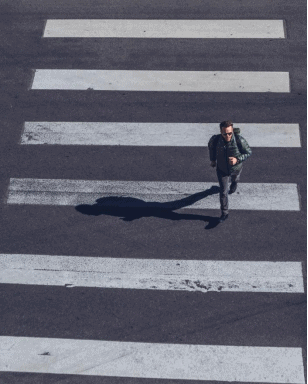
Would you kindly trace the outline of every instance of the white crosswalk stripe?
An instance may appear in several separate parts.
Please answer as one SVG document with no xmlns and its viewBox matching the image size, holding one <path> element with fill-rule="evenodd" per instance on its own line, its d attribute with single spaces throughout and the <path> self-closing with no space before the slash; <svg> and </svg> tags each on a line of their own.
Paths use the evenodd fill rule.
<svg viewBox="0 0 308 384">
<path fill-rule="evenodd" d="M 290 89 L 289 72 L 269 72 L 262 71 L 255 72 L 241 71 L 160 71 L 122 70 L 102 70 L 36 69 L 34 79 L 32 86 L 32 90 L 93 90 L 116 91 L 147 91 L 178 92 L 270 92 L 289 93 Z"/>
<path fill-rule="evenodd" d="M 186 208 L 193 209 L 219 209 L 218 187 L 217 183 L 201 182 L 171 182 L 119 181 L 100 181 L 53 179 L 10 179 L 7 204 L 61 205 L 94 204 L 96 200 L 100 198 L 99 207 L 116 207 L 176 209 Z M 296 184 L 271 183 L 241 183 L 239 190 L 236 194 L 230 196 L 230 209 L 253 210 L 271 210 L 294 211 L 300 210 L 298 191 Z"/>
<path fill-rule="evenodd" d="M 16 255 L 0 254 L 0 283 L 13 284 L 51 285 L 57 286 L 115 288 L 128 289 L 179 290 L 187 291 L 204 292 L 214 291 L 219 292 L 260 292 L 303 293 L 304 289 L 301 262 L 267 262 L 223 261 L 171 260 L 139 259 L 118 259 L 114 258 L 32 255 Z"/>
<path fill-rule="evenodd" d="M 92 20 L 82 19 L 75 20 L 59 19 L 54 20 L 48 20 L 46 26 L 43 37 L 62 38 L 124 38 L 219 38 L 285 38 L 283 20 L 158 20 L 120 19 Z"/>
<path fill-rule="evenodd" d="M 219 133 L 219 124 L 201 123 L 145 123 L 89 122 L 25 122 L 25 126 L 21 139 L 21 144 L 26 145 L 39 145 L 44 144 L 55 145 L 115 145 L 138 146 L 191 146 L 202 147 L 206 146 L 211 136 L 215 134 Z M 300 147 L 299 124 L 253 124 L 235 124 L 241 129 L 241 133 L 248 142 L 251 147 Z"/>
<path fill-rule="evenodd" d="M 169 344 L 82 340 L 18 337 L 6 337 L 0 336 L 1 351 L 0 349 L 0 370 L 5 371 L 87 375 L 141 378 L 226 381 L 280 383 L 289 383 L 300 384 L 305 383 L 302 354 L 300 348 L 287 348 L 211 345 L 197 345 Z"/>
</svg>

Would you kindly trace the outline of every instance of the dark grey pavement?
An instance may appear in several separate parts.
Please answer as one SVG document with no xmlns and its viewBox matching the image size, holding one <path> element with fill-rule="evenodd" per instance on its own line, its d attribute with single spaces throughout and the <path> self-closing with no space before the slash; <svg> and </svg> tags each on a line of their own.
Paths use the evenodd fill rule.
<svg viewBox="0 0 308 384">
<path fill-rule="evenodd" d="M 132 258 L 217 260 L 300 261 L 306 266 L 306 147 L 306 5 L 304 1 L 223 0 L 219 1 L 126 1 L 76 0 L 40 1 L 0 0 L 0 253 L 11 253 Z M 10 178 L 54 178 L 100 180 L 185 181 L 216 181 L 215 172 L 210 168 L 207 148 L 170 147 L 20 146 L 19 142 L 24 121 L 205 122 L 218 122 L 228 118 L 237 123 L 300 123 L 302 148 L 252 148 L 254 154 L 245 164 L 241 181 L 249 183 L 297 183 L 300 189 L 301 212 L 231 211 L 228 221 L 212 229 L 205 229 L 210 218 L 221 214 L 216 210 L 178 210 L 178 220 L 151 216 L 125 222 L 117 215 L 88 216 L 76 211 L 74 207 L 7 206 L 5 199 Z M 9 285 L 1 284 L 0 289 L 0 335 L 169 343 L 301 347 L 306 358 L 306 307 L 305 294 L 221 293 L 196 293 Z M 96 69 L 196 70 L 255 71 L 289 71 L 292 91 L 288 94 L 133 92 L 65 91 L 30 91 L 33 72 L 35 68 Z M 104 39 L 41 39 L 45 22 L 49 18 L 277 19 L 285 19 L 287 38 L 283 40 L 248 40 L 234 39 L 180 40 Z M 0 384 L 72 384 L 157 384 L 158 380 L 12 373 L 0 373 Z M 194 384 L 198 381 L 172 380 L 159 380 L 169 384 Z"/>
</svg>

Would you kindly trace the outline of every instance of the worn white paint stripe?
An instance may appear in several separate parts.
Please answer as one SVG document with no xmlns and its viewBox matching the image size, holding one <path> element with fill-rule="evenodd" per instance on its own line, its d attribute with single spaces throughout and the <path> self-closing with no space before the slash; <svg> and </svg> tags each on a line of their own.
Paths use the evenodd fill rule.
<svg viewBox="0 0 308 384">
<path fill-rule="evenodd" d="M 99 204 L 103 207 L 117 206 L 122 207 L 165 208 L 174 210 L 182 208 L 205 209 L 219 209 L 219 199 L 216 191 L 212 189 L 213 194 L 207 195 L 205 191 L 212 187 L 218 189 L 218 184 L 209 182 L 162 182 L 128 181 L 99 181 L 55 179 L 14 179 L 10 179 L 7 204 L 59 205 L 95 204 L 96 199 L 101 199 Z M 300 210 L 297 184 L 269 183 L 240 183 L 237 193 L 230 195 L 230 209 L 253 210 L 271 210 L 296 211 Z"/>
<path fill-rule="evenodd" d="M 21 139 L 21 144 L 42 145 L 40 144 L 59 145 L 115 145 L 138 146 L 206 146 L 211 136 L 219 133 L 219 123 L 137 123 L 115 122 L 25 122 L 25 126 Z M 254 124 L 235 124 L 241 129 L 241 133 L 247 140 L 251 147 L 301 147 L 298 124 Z"/>
<path fill-rule="evenodd" d="M 113 288 L 132 289 L 177 290 L 206 292 L 211 291 L 253 292 L 304 293 L 302 270 L 301 262 L 271 262 L 263 261 L 259 262 L 233 261 L 164 260 L 150 259 L 137 259 L 65 256 L 10 254 L 0 254 L 0 283 L 13 284 L 47 285 L 56 286 Z"/>
<path fill-rule="evenodd" d="M 0 371 L 12 372 L 28 372 L 58 374 L 88 375 L 141 378 L 192 380 L 204 380 L 269 383 L 286 383 L 305 384 L 302 353 L 302 348 L 263 347 L 211 345 L 169 344 L 130 342 L 45 338 L 0 336 Z"/>
<path fill-rule="evenodd" d="M 35 73 L 32 89 L 67 90 L 98 90 L 121 91 L 167 91 L 192 92 L 290 92 L 289 76 L 289 72 L 245 72 L 241 71 L 235 72 L 209 71 L 150 71 L 128 70 L 85 70 L 37 69 Z"/>
<path fill-rule="evenodd" d="M 168 20 L 114 19 L 55 19 L 47 21 L 44 37 L 61 38 L 285 38 L 283 20 Z"/>
</svg>

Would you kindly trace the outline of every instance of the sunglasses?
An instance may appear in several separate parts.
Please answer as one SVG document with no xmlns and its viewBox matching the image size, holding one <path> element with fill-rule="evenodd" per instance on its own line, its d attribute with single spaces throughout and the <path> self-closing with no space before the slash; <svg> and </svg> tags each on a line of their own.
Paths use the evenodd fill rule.
<svg viewBox="0 0 308 384">
<path fill-rule="evenodd" d="M 234 133 L 230 132 L 232 133 L 224 133 L 221 135 L 226 136 L 230 136 Z"/>
</svg>

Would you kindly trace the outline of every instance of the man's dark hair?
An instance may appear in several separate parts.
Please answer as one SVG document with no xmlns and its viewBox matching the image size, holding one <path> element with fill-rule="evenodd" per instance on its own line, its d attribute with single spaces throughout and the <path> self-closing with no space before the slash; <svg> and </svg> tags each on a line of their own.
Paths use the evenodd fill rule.
<svg viewBox="0 0 308 384">
<path fill-rule="evenodd" d="M 232 122 L 227 120 L 228 121 L 224 121 L 220 123 L 220 130 L 224 129 L 222 128 L 228 128 L 226 127 L 232 126 L 233 129 L 233 124 Z"/>
</svg>

